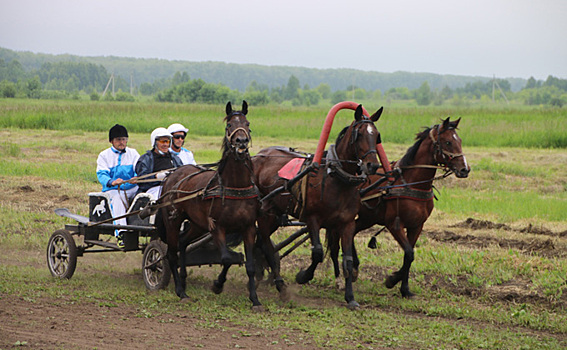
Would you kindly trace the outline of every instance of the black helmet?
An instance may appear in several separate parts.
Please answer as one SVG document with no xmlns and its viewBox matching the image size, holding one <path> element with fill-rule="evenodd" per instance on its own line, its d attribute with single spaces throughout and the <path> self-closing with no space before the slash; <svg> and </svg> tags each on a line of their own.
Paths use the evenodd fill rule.
<svg viewBox="0 0 567 350">
<path fill-rule="evenodd" d="M 114 138 L 123 137 L 128 137 L 128 133 L 125 127 L 121 125 L 117 124 L 116 123 L 109 131 L 109 142 L 113 140 Z"/>
</svg>

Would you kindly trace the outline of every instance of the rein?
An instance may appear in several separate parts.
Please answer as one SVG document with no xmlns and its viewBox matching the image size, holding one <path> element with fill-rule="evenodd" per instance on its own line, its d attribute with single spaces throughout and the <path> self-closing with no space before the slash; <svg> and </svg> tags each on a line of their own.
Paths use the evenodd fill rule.
<svg viewBox="0 0 567 350">
<path fill-rule="evenodd" d="M 416 182 L 400 184 L 398 185 L 392 185 L 381 187 L 382 191 L 372 195 L 361 198 L 362 202 L 371 200 L 376 198 L 381 197 L 387 194 L 389 189 L 391 189 L 407 187 L 414 185 L 426 183 L 431 182 L 448 177 L 449 176 L 453 173 L 452 171 L 448 170 L 442 175 L 437 176 L 430 179 Z"/>
<path fill-rule="evenodd" d="M 191 194 L 187 196 L 183 197 L 167 202 L 154 205 L 149 205 L 139 210 L 133 211 L 117 217 L 113 217 L 109 219 L 101 221 L 94 223 L 90 222 L 86 225 L 90 227 L 96 226 L 113 221 L 124 218 L 134 215 L 139 214 L 144 212 L 149 214 L 148 217 L 154 211 L 160 208 L 170 205 L 175 204 L 192 199 L 204 193 L 203 189 L 198 190 L 200 191 L 194 192 L 177 191 L 175 192 L 191 193 Z M 171 191 L 166 194 L 171 194 Z"/>
</svg>

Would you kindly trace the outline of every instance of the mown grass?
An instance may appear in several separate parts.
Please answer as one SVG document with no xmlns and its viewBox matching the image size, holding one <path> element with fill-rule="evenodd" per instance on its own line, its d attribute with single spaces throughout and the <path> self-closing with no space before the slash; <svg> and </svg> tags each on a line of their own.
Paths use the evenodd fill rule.
<svg viewBox="0 0 567 350">
<path fill-rule="evenodd" d="M 523 120 L 535 130 L 542 130 L 549 126 L 544 120 L 561 120 L 554 110 L 522 109 L 517 114 L 504 110 L 464 110 L 459 134 L 463 140 L 465 154 L 473 170 L 467 179 L 449 178 L 438 183 L 441 195 L 418 243 L 409 284 L 416 297 L 409 300 L 401 298 L 398 289 L 387 290 L 382 283 L 385 276 L 402 265 L 402 252 L 387 232 L 378 237 L 378 251 L 365 248 L 369 234 L 361 233 L 357 237 L 362 270 L 354 293 L 363 308 L 354 314 L 344 307 L 344 292 L 336 290 L 331 266 L 326 262 L 320 266 L 312 283 L 302 286 L 294 285 L 294 275 L 310 256 L 308 244 L 302 246 L 284 261 L 284 276 L 297 299 L 287 303 L 280 302 L 272 285 L 259 287 L 261 300 L 269 311 L 259 315 L 251 312 L 246 289 L 244 268 L 233 267 L 225 293 L 218 296 L 208 291 L 213 275 L 219 272 L 219 267 L 190 269 L 188 294 L 201 302 L 179 304 L 172 288 L 156 293 L 147 293 L 141 278 L 140 253 L 91 255 L 79 258 L 77 272 L 70 281 L 53 280 L 45 266 L 45 250 L 50 234 L 71 221 L 52 214 L 53 209 L 62 205 L 84 215 L 87 209 L 86 193 L 100 189 L 94 174 L 96 154 L 108 146 L 107 128 L 124 117 L 131 132 L 129 144 L 141 152 L 149 146 L 149 133 L 152 127 L 175 121 L 185 122 L 192 129 L 188 142 L 200 163 L 215 162 L 219 156 L 223 106 L 175 105 L 140 105 L 61 102 L 9 102 L 0 100 L 0 121 L 11 107 L 17 109 L 11 117 L 18 119 L 27 108 L 34 117 L 20 125 L 3 125 L 0 129 L 0 248 L 4 252 L 0 266 L 0 293 L 20 296 L 31 302 L 50 297 L 56 303 L 79 303 L 107 308 L 126 306 L 137 308 L 137 317 L 150 318 L 160 322 L 170 315 L 189 313 L 202 319 L 202 327 L 222 330 L 221 321 L 262 330 L 281 329 L 281 344 L 291 343 L 340 349 L 370 348 L 475 349 L 546 349 L 567 347 L 567 313 L 565 307 L 567 264 L 565 257 L 566 241 L 556 233 L 566 231 L 567 187 L 567 155 L 563 149 L 545 148 L 545 136 L 541 134 L 528 145 L 501 146 L 494 140 L 481 141 L 488 130 L 496 138 L 520 132 L 513 118 Z M 325 110 L 300 108 L 250 107 L 254 152 L 266 146 L 278 144 L 314 151 Z M 422 109 L 400 108 L 391 112 L 386 111 L 380 123 L 386 151 L 391 160 L 399 158 L 412 143 L 413 136 L 424 125 L 429 125 L 456 111 L 437 108 Z M 464 236 L 497 240 L 551 241 L 556 254 L 548 255 L 495 244 L 482 247 L 456 242 L 440 242 L 427 235 L 431 230 L 450 230 Z M 515 228 L 533 223 L 553 228 L 554 235 L 544 237 L 516 231 L 492 229 L 473 232 L 451 226 L 469 217 L 505 223 Z M 520 294 L 507 299 L 502 291 L 511 286 L 521 287 Z M 345 112 L 336 121 L 341 127 L 350 121 L 353 113 Z M 278 241 L 289 235 L 290 230 L 282 230 L 273 239 Z M 201 124 L 187 122 L 186 115 L 197 115 Z M 266 125 L 277 125 L 272 134 L 264 135 Z M 55 118 L 59 124 L 51 124 L 51 114 L 68 116 Z M 566 125 L 564 120 L 554 124 L 555 131 Z M 481 133 L 474 131 L 489 117 Z M 289 132 L 287 125 L 302 125 Z M 490 125 L 505 128 L 492 131 Z M 41 123 L 52 127 L 40 128 Z"/>
</svg>

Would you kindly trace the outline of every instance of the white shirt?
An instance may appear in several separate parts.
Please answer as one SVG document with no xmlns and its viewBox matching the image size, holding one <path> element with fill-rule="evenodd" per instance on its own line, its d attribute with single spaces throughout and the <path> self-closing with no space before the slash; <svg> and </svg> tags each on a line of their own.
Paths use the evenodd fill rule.
<svg viewBox="0 0 567 350">
<path fill-rule="evenodd" d="M 179 157 L 184 165 L 190 164 L 195 165 L 196 165 L 196 160 L 195 162 L 194 156 L 192 152 L 183 147 L 182 147 L 180 151 L 178 152 L 175 151 L 170 148 L 170 152 L 171 152 Z"/>
</svg>

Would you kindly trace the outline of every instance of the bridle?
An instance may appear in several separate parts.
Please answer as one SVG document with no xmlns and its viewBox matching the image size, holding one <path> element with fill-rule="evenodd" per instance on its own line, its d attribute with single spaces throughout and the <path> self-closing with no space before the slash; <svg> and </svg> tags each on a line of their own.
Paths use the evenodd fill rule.
<svg viewBox="0 0 567 350">
<path fill-rule="evenodd" d="M 356 142 L 360 134 L 359 130 L 362 126 L 366 124 L 370 124 L 374 125 L 373 121 L 369 119 L 364 117 L 363 119 L 354 122 L 352 126 L 352 130 L 350 144 L 354 145 L 355 151 L 355 156 L 357 159 L 357 165 L 360 171 L 360 173 L 364 173 L 368 174 L 373 173 L 367 164 L 363 160 L 370 154 L 377 154 L 376 148 L 373 148 L 364 153 L 362 156 L 359 156 L 360 151 L 357 143 Z M 380 133 L 378 131 L 376 144 L 381 143 L 380 137 Z"/>
<path fill-rule="evenodd" d="M 440 125 L 437 123 L 436 128 L 432 128 L 429 133 L 429 136 L 433 144 L 435 151 L 435 161 L 439 164 L 447 166 L 453 159 L 464 156 L 464 153 L 455 153 L 449 152 L 443 149 L 441 145 L 440 136 L 441 132 L 440 131 Z M 433 135 L 433 130 L 437 130 L 437 140 Z M 442 161 L 438 161 L 438 157 L 441 157 Z M 450 130 L 449 128 L 444 131 Z"/>
<path fill-rule="evenodd" d="M 251 144 L 251 140 L 250 131 L 243 127 L 239 127 L 231 131 L 228 129 L 230 129 L 229 125 L 228 125 L 231 118 L 235 115 L 240 115 L 245 117 L 245 115 L 241 113 L 237 112 L 233 113 L 227 117 L 227 125 L 225 128 L 225 137 L 228 141 L 232 150 L 236 150 L 236 147 L 232 141 L 232 139 L 237 132 L 239 131 L 243 131 L 249 141 L 250 141 L 246 146 L 245 152 L 248 152 L 249 148 Z"/>
</svg>

